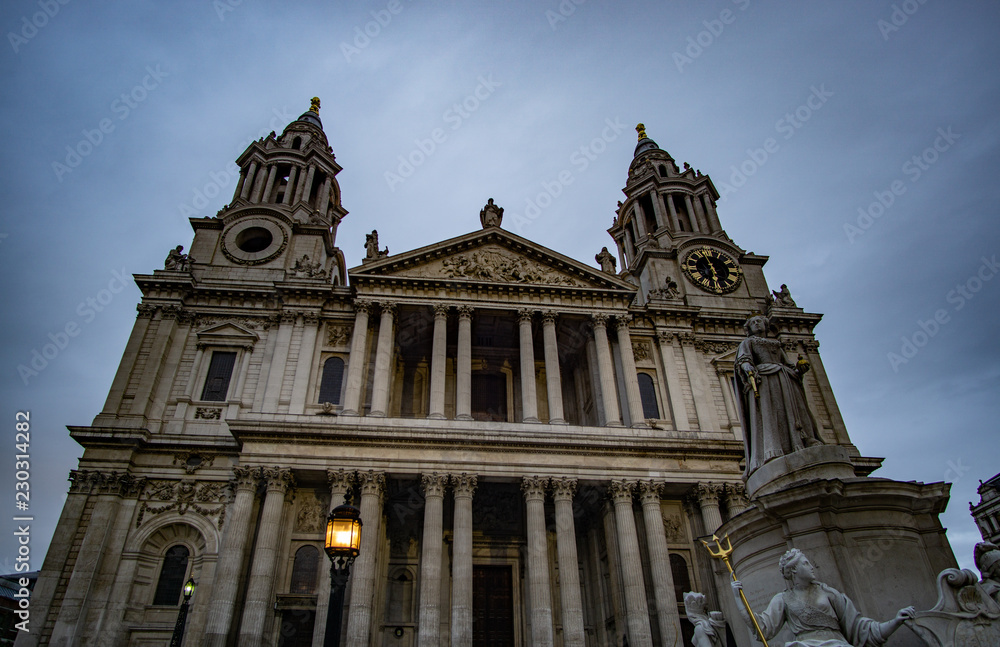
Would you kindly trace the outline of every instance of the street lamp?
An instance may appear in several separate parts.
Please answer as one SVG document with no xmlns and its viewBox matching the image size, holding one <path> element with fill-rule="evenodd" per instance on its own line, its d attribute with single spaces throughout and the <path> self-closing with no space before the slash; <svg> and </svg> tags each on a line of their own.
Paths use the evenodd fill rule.
<svg viewBox="0 0 1000 647">
<path fill-rule="evenodd" d="M 342 621 L 345 589 L 351 565 L 360 552 L 361 529 L 362 525 L 359 508 L 349 505 L 340 505 L 330 512 L 327 525 L 325 544 L 325 549 L 331 560 L 331 586 L 324 641 L 324 647 L 339 647 Z"/>
<path fill-rule="evenodd" d="M 183 640 L 190 600 L 196 588 L 196 584 L 192 577 L 182 587 L 183 601 L 179 610 L 172 638 L 169 647 L 181 647 Z"/>
</svg>

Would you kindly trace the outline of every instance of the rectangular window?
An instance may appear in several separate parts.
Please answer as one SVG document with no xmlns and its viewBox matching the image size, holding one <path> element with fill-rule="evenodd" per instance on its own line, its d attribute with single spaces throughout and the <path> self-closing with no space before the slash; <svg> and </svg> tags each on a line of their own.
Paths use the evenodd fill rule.
<svg viewBox="0 0 1000 647">
<path fill-rule="evenodd" d="M 225 401 L 227 394 L 236 358 L 237 352 L 226 352 L 214 351 L 212 355 L 210 365 L 201 398 L 204 401 Z"/>
<path fill-rule="evenodd" d="M 471 377 L 471 414 L 475 420 L 484 421 L 507 421 L 507 393 L 506 376 L 502 374 L 493 374 L 474 372 Z"/>
</svg>

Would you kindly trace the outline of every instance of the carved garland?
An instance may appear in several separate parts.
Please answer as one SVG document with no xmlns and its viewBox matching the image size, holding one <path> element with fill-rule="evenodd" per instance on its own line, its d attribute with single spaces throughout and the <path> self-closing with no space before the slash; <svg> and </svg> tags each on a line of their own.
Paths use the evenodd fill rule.
<svg viewBox="0 0 1000 647">
<path fill-rule="evenodd" d="M 135 524 L 136 528 L 140 527 L 147 513 L 153 516 L 175 510 L 182 516 L 190 509 L 205 517 L 218 516 L 217 527 L 221 530 L 224 522 L 226 505 L 230 497 L 229 484 L 224 482 L 208 482 L 200 484 L 188 481 L 149 480 L 147 483 Z M 164 505 L 154 505 L 155 501 L 164 501 Z"/>
</svg>

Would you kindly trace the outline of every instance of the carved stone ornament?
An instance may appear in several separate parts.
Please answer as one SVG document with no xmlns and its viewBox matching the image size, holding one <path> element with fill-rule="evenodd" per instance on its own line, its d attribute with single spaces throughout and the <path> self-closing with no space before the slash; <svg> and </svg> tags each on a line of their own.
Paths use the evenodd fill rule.
<svg viewBox="0 0 1000 647">
<path fill-rule="evenodd" d="M 199 469 L 209 467 L 214 463 L 215 456 L 210 454 L 196 453 L 186 451 L 175 454 L 173 462 L 174 465 L 180 465 L 184 470 L 186 474 L 193 474 Z"/>
<path fill-rule="evenodd" d="M 204 420 L 220 420 L 221 418 L 222 408 L 206 407 L 197 407 L 195 411 L 194 418 Z"/>
<path fill-rule="evenodd" d="M 797 308 L 796 304 L 791 295 L 786 285 L 782 284 L 779 291 L 771 291 L 774 298 L 774 304 L 776 307 L 791 308 Z"/>
<path fill-rule="evenodd" d="M 635 488 L 635 484 L 631 482 L 623 480 L 614 480 L 610 482 L 610 491 L 612 498 L 616 503 L 622 500 L 627 500 L 631 502 L 633 496 L 633 492 Z"/>
<path fill-rule="evenodd" d="M 473 527 L 486 533 L 493 534 L 515 534 L 518 530 L 515 526 L 515 519 L 519 521 L 521 504 L 512 490 L 493 488 L 483 489 L 476 498 L 476 504 L 473 508 Z"/>
<path fill-rule="evenodd" d="M 168 271 L 185 272 L 190 272 L 192 264 L 196 261 L 188 254 L 183 253 L 183 246 L 179 245 L 175 248 L 170 250 L 164 264 L 164 270 Z"/>
<path fill-rule="evenodd" d="M 670 300 L 679 298 L 678 284 L 669 276 L 667 276 L 664 282 L 664 287 L 652 290 L 648 293 L 647 298 L 650 300 L 659 299 L 666 300 Z"/>
<path fill-rule="evenodd" d="M 988 592 L 986 579 L 981 583 L 971 570 L 947 569 L 939 574 L 937 583 L 939 595 L 938 601 L 931 610 L 917 613 L 908 626 L 929 645 L 951 645 L 967 647 L 993 647 L 1000 644 L 1000 603 Z"/>
<path fill-rule="evenodd" d="M 388 255 L 389 251 L 387 247 L 381 251 L 379 249 L 379 242 L 377 230 L 373 230 L 370 234 L 366 234 L 366 240 L 365 245 L 366 253 L 366 257 L 362 259 L 363 263 L 380 259 Z"/>
<path fill-rule="evenodd" d="M 143 477 L 137 477 L 125 472 L 89 470 L 72 470 L 69 475 L 70 486 L 69 493 L 92 494 L 108 494 L 131 498 L 136 498 L 145 486 L 147 480 Z"/>
<path fill-rule="evenodd" d="M 669 543 L 685 543 L 687 539 L 682 520 L 680 516 L 673 514 L 663 513 L 662 517 L 663 521 L 666 538 Z"/>
<path fill-rule="evenodd" d="M 230 498 L 230 485 L 225 482 L 207 482 L 199 483 L 192 481 L 149 480 L 146 485 L 135 524 L 136 528 L 140 527 L 147 515 L 155 516 L 171 510 L 183 515 L 191 510 L 205 517 L 217 517 L 217 527 L 221 530 L 225 517 L 225 508 Z M 164 502 L 161 506 L 155 502 Z"/>
<path fill-rule="evenodd" d="M 697 339 L 695 343 L 696 348 L 707 354 L 717 355 L 721 355 L 734 350 L 738 347 L 738 342 L 733 342 L 713 340 Z"/>
<path fill-rule="evenodd" d="M 329 278 L 329 271 L 324 269 L 319 261 L 311 261 L 308 254 L 304 254 L 301 258 L 297 259 L 293 267 L 290 271 L 291 277 L 327 281 Z"/>
<path fill-rule="evenodd" d="M 617 275 L 616 258 L 609 252 L 607 247 L 603 247 L 600 253 L 595 256 L 595 260 L 599 263 L 603 272 L 613 275 Z"/>
<path fill-rule="evenodd" d="M 544 500 L 545 492 L 549 483 L 549 479 L 544 477 L 533 476 L 522 478 L 521 488 L 526 500 L 530 500 L 540 498 Z"/>
<path fill-rule="evenodd" d="M 651 347 L 649 343 L 644 341 L 637 341 L 632 344 L 633 353 L 635 360 L 640 361 L 648 360 L 651 356 Z"/>
<path fill-rule="evenodd" d="M 441 273 L 448 278 L 462 278 L 480 281 L 576 286 L 581 285 L 569 277 L 558 273 L 535 262 L 503 251 L 484 249 L 449 257 L 442 262 Z"/>
<path fill-rule="evenodd" d="M 326 506 L 315 495 L 311 494 L 303 498 L 299 504 L 294 529 L 297 532 L 310 533 L 317 533 L 322 531 L 325 526 L 326 510 Z"/>
<path fill-rule="evenodd" d="M 328 324 L 327 329 L 327 336 L 326 345 L 332 347 L 338 347 L 347 346 L 350 342 L 353 329 L 353 325 L 344 325 Z"/>
</svg>

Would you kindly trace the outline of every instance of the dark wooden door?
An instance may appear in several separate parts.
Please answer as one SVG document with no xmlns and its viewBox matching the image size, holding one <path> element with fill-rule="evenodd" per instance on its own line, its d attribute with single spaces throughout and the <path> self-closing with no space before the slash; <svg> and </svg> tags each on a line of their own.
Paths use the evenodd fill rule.
<svg viewBox="0 0 1000 647">
<path fill-rule="evenodd" d="M 512 571 L 511 566 L 474 566 L 473 579 L 473 647 L 512 647 L 514 642 Z"/>
</svg>

